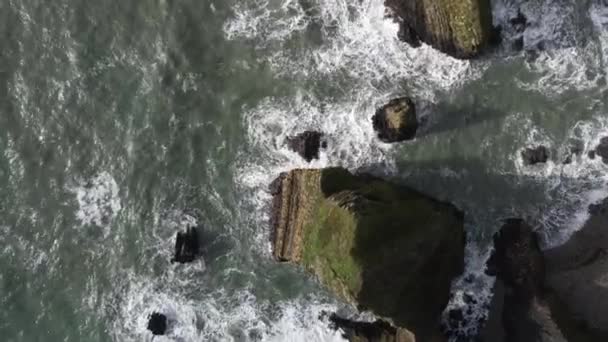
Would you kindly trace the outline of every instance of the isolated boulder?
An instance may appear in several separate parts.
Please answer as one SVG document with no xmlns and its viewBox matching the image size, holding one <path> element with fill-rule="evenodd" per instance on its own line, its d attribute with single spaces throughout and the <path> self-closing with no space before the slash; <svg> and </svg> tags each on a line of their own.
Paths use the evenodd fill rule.
<svg viewBox="0 0 608 342">
<path fill-rule="evenodd" d="M 398 327 L 408 329 L 420 342 L 439 331 L 440 316 L 449 298 L 451 281 L 463 271 L 464 243 L 463 214 L 451 204 L 440 202 L 411 189 L 367 175 L 356 176 L 341 168 L 323 169 L 296 169 L 282 175 L 272 184 L 273 203 L 271 216 L 273 255 L 279 261 L 297 263 L 315 275 L 323 285 L 346 302 L 390 320 Z"/>
<path fill-rule="evenodd" d="M 173 256 L 172 262 L 186 263 L 194 261 L 196 257 L 199 253 L 199 246 L 198 235 L 197 231 L 195 227 L 190 227 L 184 232 L 178 232 L 176 237 L 174 258 Z"/>
<path fill-rule="evenodd" d="M 548 159 L 549 155 L 547 148 L 543 146 L 539 146 L 535 147 L 531 147 L 525 148 L 522 152 L 521 150 L 521 155 L 524 165 L 533 165 L 541 163 L 546 163 Z"/>
<path fill-rule="evenodd" d="M 149 317 L 147 328 L 148 330 L 152 332 L 153 335 L 164 335 L 167 329 L 167 317 L 164 315 L 160 313 L 154 312 Z"/>
<path fill-rule="evenodd" d="M 492 25 L 492 17 L 490 0 L 385 0 L 386 6 L 392 11 L 392 15 L 400 24 L 399 38 L 415 47 L 419 46 L 421 42 L 428 44 L 441 51 L 457 58 L 471 58 L 477 56 L 493 39 L 494 31 Z"/>
<path fill-rule="evenodd" d="M 411 99 L 405 97 L 393 99 L 389 103 L 378 109 L 372 118 L 373 126 L 378 135 L 381 140 L 388 143 L 397 142 L 414 138 L 418 127 L 418 123 L 415 106 Z"/>
<path fill-rule="evenodd" d="M 310 162 L 314 159 L 318 159 L 319 155 L 320 149 L 326 147 L 326 142 L 322 141 L 323 137 L 323 133 L 315 131 L 306 131 L 299 134 L 288 138 L 287 143 L 290 149 L 298 153 L 303 158 L 308 162 Z"/>
</svg>

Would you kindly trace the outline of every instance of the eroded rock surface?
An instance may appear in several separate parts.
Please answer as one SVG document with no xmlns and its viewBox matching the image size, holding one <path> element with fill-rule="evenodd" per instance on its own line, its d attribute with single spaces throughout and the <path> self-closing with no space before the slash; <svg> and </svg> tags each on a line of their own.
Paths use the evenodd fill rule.
<svg viewBox="0 0 608 342">
<path fill-rule="evenodd" d="M 295 136 L 287 138 L 287 143 L 291 150 L 295 151 L 303 158 L 308 162 L 310 162 L 314 159 L 318 159 L 319 155 L 320 149 L 326 147 L 326 142 L 322 140 L 323 138 L 323 133 L 315 131 L 306 131 Z"/>
<path fill-rule="evenodd" d="M 386 6 L 392 11 L 393 15 L 400 23 L 400 39 L 414 46 L 419 46 L 420 42 L 424 42 L 443 52 L 458 58 L 471 58 L 477 56 L 493 39 L 492 17 L 490 0 L 385 0 Z"/>
<path fill-rule="evenodd" d="M 482 341 L 491 342 L 499 341 L 514 342 L 562 342 L 566 341 L 556 323 L 555 318 L 543 292 L 543 283 L 545 275 L 545 266 L 538 239 L 530 226 L 520 219 L 509 219 L 494 238 L 495 251 L 488 262 L 488 274 L 497 276 L 497 282 L 495 294 L 504 296 L 493 301 L 494 306 L 491 310 L 489 322 L 497 321 L 496 316 L 500 317 L 501 325 L 494 324 L 482 332 Z"/>
<path fill-rule="evenodd" d="M 178 232 L 176 237 L 174 257 L 173 256 L 172 262 L 186 263 L 193 262 L 199 253 L 199 247 L 198 235 L 197 231 L 195 227 L 190 227 L 184 232 Z"/>
<path fill-rule="evenodd" d="M 379 137 L 382 141 L 389 143 L 412 139 L 414 138 L 418 127 L 418 123 L 415 106 L 412 100 L 406 97 L 403 97 L 392 100 L 384 106 L 378 109 L 372 118 L 373 126 Z"/>
<path fill-rule="evenodd" d="M 549 152 L 545 146 L 539 146 L 535 147 L 529 147 L 524 149 L 521 153 L 522 160 L 525 165 L 533 165 L 541 163 L 546 163 L 549 157 Z"/>
<path fill-rule="evenodd" d="M 342 318 L 333 313 L 330 317 L 330 321 L 332 322 L 333 328 L 344 331 L 343 337 L 352 342 L 416 342 L 415 338 L 412 333 L 405 329 L 395 327 L 388 322 L 382 320 L 378 320 L 374 322 L 362 322 L 354 321 Z"/>
<path fill-rule="evenodd" d="M 272 218 L 274 257 L 280 261 L 298 263 L 312 273 L 335 294 L 347 302 L 391 320 L 395 325 L 411 331 L 418 341 L 425 341 L 439 329 L 440 316 L 449 298 L 451 280 L 462 272 L 464 248 L 463 214 L 451 205 L 440 202 L 410 189 L 370 176 L 356 176 L 341 168 L 324 169 L 298 169 L 282 175 L 270 187 L 274 196 Z"/>
</svg>

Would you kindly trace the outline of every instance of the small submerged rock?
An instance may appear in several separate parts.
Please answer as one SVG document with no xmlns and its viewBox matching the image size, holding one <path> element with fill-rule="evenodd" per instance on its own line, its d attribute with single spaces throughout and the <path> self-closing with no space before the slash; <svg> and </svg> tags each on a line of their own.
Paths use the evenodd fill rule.
<svg viewBox="0 0 608 342">
<path fill-rule="evenodd" d="M 601 138 L 599 145 L 596 147 L 595 152 L 596 155 L 601 157 L 603 162 L 607 164 L 608 164 L 608 136 L 606 137 Z"/>
<path fill-rule="evenodd" d="M 172 262 L 186 263 L 194 261 L 194 260 L 199 253 L 199 246 L 198 235 L 197 231 L 195 227 L 190 227 L 184 232 L 178 232 L 176 237 L 175 250 L 174 256 Z"/>
<path fill-rule="evenodd" d="M 547 148 L 544 146 L 538 146 L 534 148 L 529 147 L 524 149 L 521 153 L 521 155 L 524 165 L 533 165 L 541 163 L 546 163 L 548 159 L 549 154 Z"/>
<path fill-rule="evenodd" d="M 152 332 L 153 335 L 163 335 L 166 333 L 167 327 L 167 317 L 163 314 L 157 312 L 153 312 L 149 317 L 147 328 L 148 330 Z"/>
<path fill-rule="evenodd" d="M 298 153 L 303 158 L 308 162 L 310 162 L 314 159 L 319 159 L 319 153 L 321 148 L 327 148 L 327 143 L 323 139 L 324 134 L 320 132 L 314 131 L 306 131 L 295 136 L 287 138 L 287 143 L 290 149 Z"/>
<path fill-rule="evenodd" d="M 397 142 L 412 139 L 414 138 L 418 127 L 418 123 L 415 106 L 412 100 L 407 97 L 403 97 L 392 100 L 384 106 L 378 109 L 372 118 L 373 126 L 381 140 L 388 143 Z"/>
</svg>

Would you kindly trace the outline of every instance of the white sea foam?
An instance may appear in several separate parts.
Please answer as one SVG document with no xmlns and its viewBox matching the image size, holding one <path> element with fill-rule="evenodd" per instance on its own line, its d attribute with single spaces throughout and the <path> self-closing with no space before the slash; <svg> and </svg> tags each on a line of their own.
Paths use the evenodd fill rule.
<svg viewBox="0 0 608 342">
<path fill-rule="evenodd" d="M 122 208 L 118 185 L 110 173 L 104 171 L 87 180 L 78 180 L 75 185 L 67 187 L 69 191 L 75 194 L 79 207 L 76 216 L 83 225 L 95 225 L 99 227 L 108 227 L 111 222 L 118 214 Z"/>
<path fill-rule="evenodd" d="M 310 341 L 329 342 L 344 341 L 339 331 L 331 330 L 327 321 L 319 318 L 324 311 L 336 311 L 336 306 L 321 303 L 312 298 L 302 298 L 294 301 L 277 303 L 261 302 L 246 290 L 228 294 L 222 289 L 206 294 L 194 294 L 190 296 L 175 288 L 170 287 L 152 279 L 135 279 L 128 277 L 119 302 L 110 305 L 117 306 L 118 314 L 113 323 L 112 333 L 114 341 L 149 341 L 153 336 L 147 329 L 148 318 L 154 311 L 166 315 L 168 320 L 168 329 L 165 336 L 156 336 L 153 341 L 178 341 L 182 342 L 199 341 L 283 341 L 306 342 Z M 273 317 L 272 321 L 267 320 L 269 316 Z"/>
<path fill-rule="evenodd" d="M 539 55 L 525 63 L 529 71 L 539 77 L 531 81 L 519 81 L 519 86 L 524 89 L 538 91 L 550 97 L 557 96 L 569 90 L 587 90 L 599 86 L 601 79 L 605 82 L 608 38 L 606 31 L 606 12 L 605 5 L 595 3 L 590 6 L 588 13 L 580 9 L 587 3 L 558 0 L 548 0 L 532 2 L 524 2 L 517 0 L 499 0 L 494 2 L 494 23 L 503 27 L 503 38 L 510 43 L 523 36 L 524 50 L 535 51 Z M 519 11 L 528 19 L 528 25 L 523 34 L 512 31 L 509 20 L 517 17 Z M 594 21 L 594 32 L 589 32 L 586 27 L 589 17 Z"/>
</svg>

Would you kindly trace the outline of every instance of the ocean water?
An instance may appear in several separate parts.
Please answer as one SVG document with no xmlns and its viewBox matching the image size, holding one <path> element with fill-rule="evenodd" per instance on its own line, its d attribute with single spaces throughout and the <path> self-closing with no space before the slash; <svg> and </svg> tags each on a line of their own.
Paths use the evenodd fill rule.
<svg viewBox="0 0 608 342">
<path fill-rule="evenodd" d="M 281 172 L 297 167 L 341 166 L 384 176 L 455 204 L 465 211 L 468 236 L 466 273 L 454 282 L 454 297 L 449 307 L 464 306 L 467 293 L 478 299 L 468 315 L 472 322 L 483 315 L 494 280 L 482 274 L 491 238 L 505 217 L 524 217 L 536 227 L 547 247 L 562 243 L 587 220 L 586 206 L 608 196 L 608 165 L 585 157 L 608 132 L 608 6 L 601 0 L 493 1 L 494 22 L 505 25 L 502 45 L 476 61 L 458 61 L 425 45 L 415 50 L 397 40 L 398 25 L 386 18 L 382 0 L 199 0 L 83 1 L 1 0 L 0 5 L 0 308 L 0 337 L 4 341 L 152 341 L 146 326 L 148 314 L 160 311 L 169 316 L 169 333 L 153 341 L 343 341 L 341 334 L 328 328 L 323 310 L 353 314 L 300 269 L 271 261 L 268 229 L 269 183 Z M 375 137 L 370 119 L 376 107 L 403 93 L 414 97 L 424 123 L 416 140 L 398 145 L 383 144 Z M 175 232 L 190 225 L 201 225 L 203 257 L 190 265 L 170 264 Z M 325 131 L 329 144 L 319 160 L 307 163 L 285 147 L 285 137 L 310 129 Z M 520 163 L 520 149 L 540 143 L 550 148 L 550 162 L 528 167 Z M 530 26 L 521 34 L 507 26 L 519 10 L 529 18 Z M 582 147 L 583 153 L 567 165 L 562 164 L 573 144 Z M 522 35 L 526 52 L 513 50 L 512 45 Z M 474 334 L 476 324 L 451 328 Z"/>
</svg>

